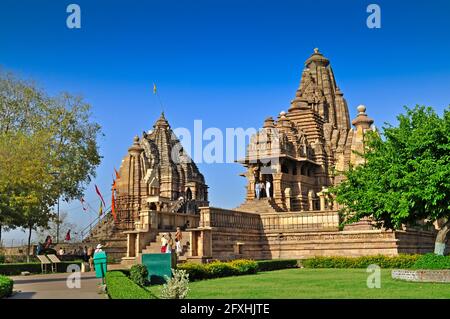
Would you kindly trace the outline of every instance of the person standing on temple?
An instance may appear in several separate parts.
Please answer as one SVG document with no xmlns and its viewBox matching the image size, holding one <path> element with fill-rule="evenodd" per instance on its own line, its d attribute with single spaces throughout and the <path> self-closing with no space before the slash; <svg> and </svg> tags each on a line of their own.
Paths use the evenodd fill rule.
<svg viewBox="0 0 450 319">
<path fill-rule="evenodd" d="M 261 183 L 260 189 L 261 187 L 260 193 L 260 197 L 264 198 L 264 197 L 268 196 L 266 194 L 265 185 L 261 180 L 260 185 Z"/>
<path fill-rule="evenodd" d="M 260 199 L 260 194 L 261 186 L 259 182 L 256 182 L 255 184 L 255 188 L 256 198 L 259 199 Z"/>
<path fill-rule="evenodd" d="M 268 198 L 271 198 L 270 192 L 271 186 L 271 184 L 269 180 L 267 180 L 266 183 L 266 193 Z"/>
</svg>

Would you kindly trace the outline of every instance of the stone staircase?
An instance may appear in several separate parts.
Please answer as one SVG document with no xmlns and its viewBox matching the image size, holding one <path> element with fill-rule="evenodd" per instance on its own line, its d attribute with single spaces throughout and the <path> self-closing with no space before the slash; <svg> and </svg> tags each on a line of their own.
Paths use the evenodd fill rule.
<svg viewBox="0 0 450 319">
<path fill-rule="evenodd" d="M 109 257 L 115 260 L 119 261 L 122 257 L 126 256 L 127 246 L 127 237 L 122 232 L 117 230 L 115 226 L 114 220 L 111 214 L 107 214 L 104 218 L 100 219 L 89 231 L 89 235 L 82 240 L 83 244 L 87 246 L 96 247 L 100 243 L 104 246 L 107 242 L 107 247 L 104 248 Z"/>
<path fill-rule="evenodd" d="M 278 206 L 274 203 L 272 199 L 266 198 L 260 198 L 262 199 L 258 199 L 248 200 L 246 201 L 238 207 L 233 210 L 246 212 L 261 213 L 275 213 L 281 211 Z"/>
<path fill-rule="evenodd" d="M 163 234 L 170 233 L 175 242 L 175 232 L 159 232 L 154 241 L 150 242 L 150 244 L 143 249 L 140 255 L 144 254 L 153 253 L 160 253 L 161 251 L 161 239 L 163 235 Z M 188 251 L 189 253 L 190 244 L 189 239 L 190 241 L 190 233 L 188 232 L 182 232 L 182 241 L 181 239 L 182 252 L 178 255 L 177 262 L 180 263 L 186 262 Z M 173 249 L 175 250 L 175 243 Z"/>
</svg>

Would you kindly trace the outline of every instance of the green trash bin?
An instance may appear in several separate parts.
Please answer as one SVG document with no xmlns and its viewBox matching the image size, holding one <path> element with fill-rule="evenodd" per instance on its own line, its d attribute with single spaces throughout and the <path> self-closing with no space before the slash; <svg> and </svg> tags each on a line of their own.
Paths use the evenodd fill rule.
<svg viewBox="0 0 450 319">
<path fill-rule="evenodd" d="M 96 278 L 104 278 L 106 274 L 107 270 L 107 257 L 106 252 L 102 251 L 99 252 L 95 253 L 94 252 L 93 260 L 96 276 Z"/>
</svg>

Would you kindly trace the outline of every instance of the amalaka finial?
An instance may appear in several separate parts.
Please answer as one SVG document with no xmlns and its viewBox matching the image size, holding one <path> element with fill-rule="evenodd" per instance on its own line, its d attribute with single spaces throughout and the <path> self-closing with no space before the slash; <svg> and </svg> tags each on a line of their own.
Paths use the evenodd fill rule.
<svg viewBox="0 0 450 319">
<path fill-rule="evenodd" d="M 319 53 L 319 48 L 314 48 L 314 53 L 317 53 L 315 54 Z"/>
<path fill-rule="evenodd" d="M 362 114 L 365 113 L 366 109 L 366 106 L 362 104 L 358 106 L 357 109 L 358 113 Z"/>
</svg>

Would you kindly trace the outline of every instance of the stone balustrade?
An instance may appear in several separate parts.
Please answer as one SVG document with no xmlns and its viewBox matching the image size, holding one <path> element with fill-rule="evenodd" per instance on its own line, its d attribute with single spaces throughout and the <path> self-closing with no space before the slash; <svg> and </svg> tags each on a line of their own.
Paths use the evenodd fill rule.
<svg viewBox="0 0 450 319">
<path fill-rule="evenodd" d="M 302 212 L 297 212 L 260 214 L 263 229 L 265 232 L 272 231 L 284 231 L 288 230 L 301 231 L 339 231 L 339 213 L 336 211 L 306 211 Z"/>
<path fill-rule="evenodd" d="M 212 207 L 202 207 L 200 215 L 200 226 L 203 227 L 229 228 L 251 230 L 255 230 L 263 232 L 282 231 L 290 230 L 299 231 L 339 231 L 339 215 L 337 211 L 323 211 L 287 212 L 260 214 L 223 209 Z"/>
</svg>

